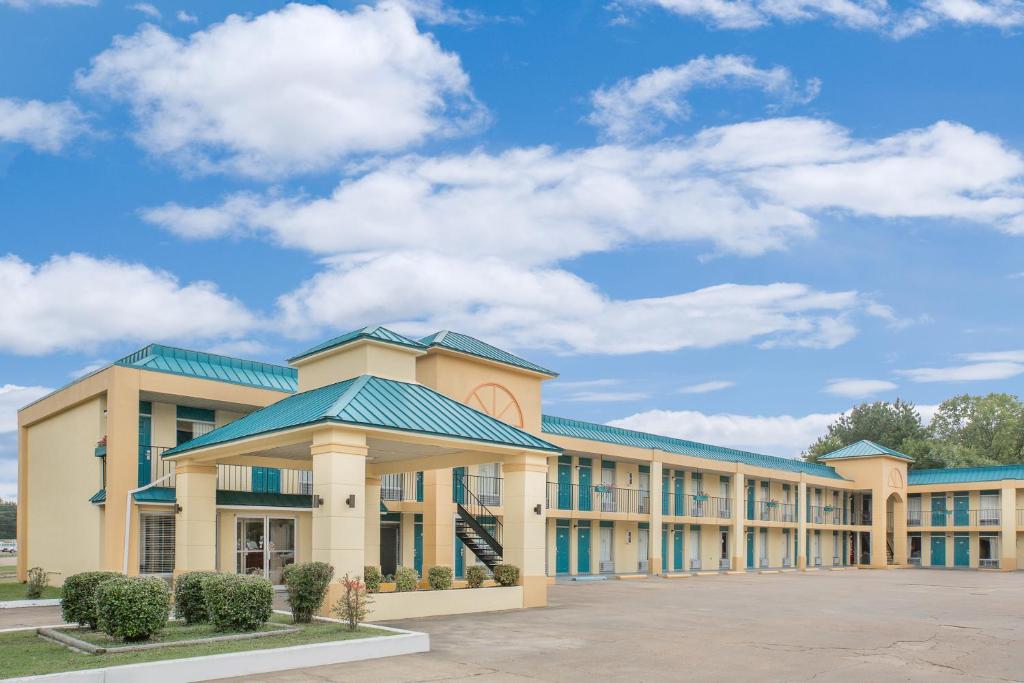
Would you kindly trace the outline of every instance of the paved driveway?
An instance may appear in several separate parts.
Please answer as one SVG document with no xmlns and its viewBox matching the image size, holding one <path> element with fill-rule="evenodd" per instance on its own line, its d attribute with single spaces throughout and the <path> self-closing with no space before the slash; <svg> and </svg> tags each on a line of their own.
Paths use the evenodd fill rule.
<svg viewBox="0 0 1024 683">
<path fill-rule="evenodd" d="M 812 680 L 883 681 L 1024 680 L 1024 573 L 1006 574 L 924 570 L 861 571 L 750 575 L 558 584 L 549 590 L 549 608 L 492 614 L 410 620 L 391 624 L 431 633 L 431 653 L 265 675 L 265 681 L 337 681 L 368 682 L 466 680 L 478 682 L 539 680 L 550 681 Z"/>
</svg>

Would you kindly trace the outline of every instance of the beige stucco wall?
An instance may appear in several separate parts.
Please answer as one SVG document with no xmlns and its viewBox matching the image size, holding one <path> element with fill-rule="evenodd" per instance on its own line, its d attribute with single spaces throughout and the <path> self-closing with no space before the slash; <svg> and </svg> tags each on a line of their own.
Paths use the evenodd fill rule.
<svg viewBox="0 0 1024 683">
<path fill-rule="evenodd" d="M 380 593 L 374 595 L 368 622 L 373 623 L 390 620 L 517 609 L 523 606 L 523 586 L 512 587 L 500 587 L 435 591 L 423 590 L 414 592 L 394 593 Z"/>
<path fill-rule="evenodd" d="M 296 562 L 307 562 L 311 560 L 312 534 L 311 512 L 290 510 L 275 508 L 254 508 L 249 509 L 217 508 L 217 571 L 235 573 L 237 566 L 236 556 L 237 544 L 237 521 L 239 517 L 258 518 L 268 517 L 279 518 L 290 518 L 296 520 Z"/>
<path fill-rule="evenodd" d="M 298 369 L 298 391 L 306 391 L 362 375 L 369 374 L 389 379 L 407 382 L 416 381 L 416 356 L 420 352 L 391 344 L 368 342 L 363 341 L 330 350 L 319 355 L 293 363 Z"/>
<path fill-rule="evenodd" d="M 27 501 L 27 532 L 31 540 L 27 547 L 27 563 L 29 567 L 38 566 L 55 573 L 50 582 L 59 586 L 66 577 L 77 572 L 95 569 L 99 566 L 101 554 L 101 517 L 99 508 L 87 501 L 101 486 L 101 460 L 94 456 L 94 447 L 103 434 L 103 402 L 97 397 L 27 429 L 28 479 L 34 485 Z"/>
</svg>

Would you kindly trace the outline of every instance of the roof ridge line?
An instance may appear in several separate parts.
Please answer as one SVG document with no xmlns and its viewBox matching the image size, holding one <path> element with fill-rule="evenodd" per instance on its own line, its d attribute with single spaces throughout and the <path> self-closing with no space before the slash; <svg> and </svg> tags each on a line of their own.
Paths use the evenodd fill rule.
<svg viewBox="0 0 1024 683">
<path fill-rule="evenodd" d="M 324 413 L 323 417 L 336 417 L 361 390 L 368 382 L 372 375 L 364 374 L 354 379 L 353 383 L 340 395 Z"/>
</svg>

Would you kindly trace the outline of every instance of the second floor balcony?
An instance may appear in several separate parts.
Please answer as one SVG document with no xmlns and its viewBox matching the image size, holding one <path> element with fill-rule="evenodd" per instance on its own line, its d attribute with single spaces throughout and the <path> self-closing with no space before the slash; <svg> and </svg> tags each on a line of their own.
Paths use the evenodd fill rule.
<svg viewBox="0 0 1024 683">
<path fill-rule="evenodd" d="M 919 527 L 926 526 L 937 527 L 1000 526 L 1002 517 L 1000 508 L 990 508 L 988 509 L 960 509 L 948 510 L 944 509 L 928 510 L 909 510 L 907 514 L 907 527 Z"/>
<path fill-rule="evenodd" d="M 649 490 L 625 488 L 603 485 L 562 484 L 555 482 L 547 482 L 546 508 L 555 510 L 618 513 L 642 515 L 650 514 L 650 494 Z"/>
</svg>

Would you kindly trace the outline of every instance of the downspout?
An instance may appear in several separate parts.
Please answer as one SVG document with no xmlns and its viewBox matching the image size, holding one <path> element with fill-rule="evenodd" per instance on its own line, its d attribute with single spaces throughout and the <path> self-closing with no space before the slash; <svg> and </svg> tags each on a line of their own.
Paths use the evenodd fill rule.
<svg viewBox="0 0 1024 683">
<path fill-rule="evenodd" d="M 133 489 L 128 492 L 126 498 L 126 511 L 124 531 L 123 558 L 123 568 L 122 573 L 128 575 L 129 557 L 129 546 L 132 506 L 133 497 L 135 493 L 141 492 L 153 487 L 169 478 L 173 475 L 170 473 L 144 486 Z"/>
</svg>

